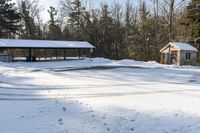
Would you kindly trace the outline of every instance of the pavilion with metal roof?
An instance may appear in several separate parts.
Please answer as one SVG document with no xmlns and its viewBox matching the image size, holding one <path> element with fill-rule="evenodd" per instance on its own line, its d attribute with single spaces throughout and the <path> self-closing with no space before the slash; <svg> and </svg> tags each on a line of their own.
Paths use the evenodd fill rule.
<svg viewBox="0 0 200 133">
<path fill-rule="evenodd" d="M 46 60 L 47 57 L 51 58 L 51 60 L 54 58 L 58 59 L 58 57 L 62 57 L 62 59 L 66 59 L 67 53 L 70 53 L 67 51 L 70 51 L 75 50 L 78 55 L 79 59 L 81 55 L 81 51 L 88 51 L 89 55 L 91 55 L 91 53 L 95 47 L 89 43 L 88 42 L 80 41 L 61 41 L 41 40 L 26 40 L 8 39 L 0 39 L 0 61 L 4 60 L 3 59 L 7 60 L 7 57 L 9 57 L 9 62 L 11 57 L 12 59 L 12 60 L 16 57 L 20 58 L 21 57 L 25 57 L 27 61 L 35 61 L 39 58 L 40 59 L 42 58 Z"/>
</svg>

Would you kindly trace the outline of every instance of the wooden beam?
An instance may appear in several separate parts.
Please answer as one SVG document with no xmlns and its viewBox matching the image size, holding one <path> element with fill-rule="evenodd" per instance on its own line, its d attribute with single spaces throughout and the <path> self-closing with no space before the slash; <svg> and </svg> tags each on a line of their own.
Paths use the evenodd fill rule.
<svg viewBox="0 0 200 133">
<path fill-rule="evenodd" d="M 81 57 L 81 51 L 82 50 L 78 49 L 78 54 L 79 60 Z"/>
<path fill-rule="evenodd" d="M 64 48 L 64 60 L 66 60 L 66 50 Z"/>
<path fill-rule="evenodd" d="M 56 60 L 58 60 L 58 49 L 56 49 Z"/>
<path fill-rule="evenodd" d="M 28 62 L 32 62 L 32 49 L 29 49 L 28 60 Z"/>
</svg>

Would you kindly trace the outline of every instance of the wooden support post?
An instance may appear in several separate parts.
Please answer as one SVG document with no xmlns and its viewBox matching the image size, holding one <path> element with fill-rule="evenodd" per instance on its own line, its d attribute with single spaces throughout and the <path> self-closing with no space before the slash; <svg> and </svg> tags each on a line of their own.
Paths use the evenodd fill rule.
<svg viewBox="0 0 200 133">
<path fill-rule="evenodd" d="M 81 51 L 82 50 L 78 49 L 78 54 L 79 60 L 81 57 Z"/>
<path fill-rule="evenodd" d="M 61 57 L 60 54 L 58 54 L 59 59 L 60 61 Z M 60 49 L 58 49 L 58 53 L 59 53 Z"/>
<path fill-rule="evenodd" d="M 58 60 L 58 50 L 56 48 L 56 60 Z"/>
<path fill-rule="evenodd" d="M 168 64 L 171 64 L 171 45 L 169 45 L 169 49 L 168 60 Z"/>
<path fill-rule="evenodd" d="M 12 52 L 11 57 L 11 61 L 14 62 L 14 56 Z"/>
<path fill-rule="evenodd" d="M 29 49 L 28 62 L 32 62 L 32 49 Z"/>
<path fill-rule="evenodd" d="M 38 57 L 39 62 L 41 58 L 41 49 L 38 49 L 38 54 L 37 52 L 38 56 L 37 54 Z"/>
<path fill-rule="evenodd" d="M 92 57 L 92 55 L 94 51 L 93 49 L 90 49 L 90 60 Z"/>
<path fill-rule="evenodd" d="M 6 48 L 5 50 L 5 55 L 3 57 L 5 58 L 3 59 L 5 63 L 6 61 L 6 55 L 8 55 L 8 52 Z"/>
<path fill-rule="evenodd" d="M 163 64 L 164 64 L 164 60 L 162 59 L 164 59 L 163 54 L 162 52 L 160 55 L 161 59 L 160 57 L 160 63 Z"/>
<path fill-rule="evenodd" d="M 46 53 L 46 49 L 44 49 L 44 50 L 45 62 L 47 58 Z"/>
<path fill-rule="evenodd" d="M 60 60 L 59 48 L 58 50 L 57 48 L 57 52 L 58 60 Z"/>
<path fill-rule="evenodd" d="M 64 48 L 64 60 L 66 60 L 66 50 Z"/>
<path fill-rule="evenodd" d="M 6 62 L 6 55 L 3 55 L 3 62 Z"/>
</svg>

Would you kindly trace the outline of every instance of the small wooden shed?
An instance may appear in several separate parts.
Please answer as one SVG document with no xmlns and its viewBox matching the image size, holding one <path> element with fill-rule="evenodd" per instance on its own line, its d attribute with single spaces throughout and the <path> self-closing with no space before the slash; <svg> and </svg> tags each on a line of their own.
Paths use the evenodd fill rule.
<svg viewBox="0 0 200 133">
<path fill-rule="evenodd" d="M 198 50 L 189 44 L 185 43 L 177 42 L 171 42 L 169 43 L 160 50 L 161 54 L 161 63 L 164 64 L 174 64 L 179 66 L 184 65 L 196 65 L 197 61 L 196 60 L 197 58 L 197 54 Z"/>
</svg>

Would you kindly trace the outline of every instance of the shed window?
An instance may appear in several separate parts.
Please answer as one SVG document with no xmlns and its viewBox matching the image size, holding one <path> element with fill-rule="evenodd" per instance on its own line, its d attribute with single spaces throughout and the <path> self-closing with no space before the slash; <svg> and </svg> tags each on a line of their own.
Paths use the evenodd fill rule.
<svg viewBox="0 0 200 133">
<path fill-rule="evenodd" d="M 186 60 L 191 60 L 191 53 L 186 53 Z"/>
</svg>

